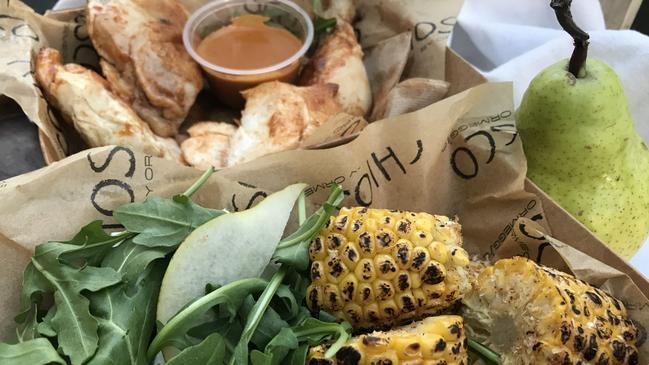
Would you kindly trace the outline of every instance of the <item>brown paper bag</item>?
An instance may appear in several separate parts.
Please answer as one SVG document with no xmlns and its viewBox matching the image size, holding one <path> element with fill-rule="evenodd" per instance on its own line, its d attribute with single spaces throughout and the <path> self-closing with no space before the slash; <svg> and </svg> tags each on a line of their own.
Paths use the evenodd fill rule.
<svg viewBox="0 0 649 365">
<path fill-rule="evenodd" d="M 288 151 L 264 157 L 250 163 L 217 172 L 194 198 L 203 205 L 237 211 L 251 207 L 270 193 L 297 181 L 309 183 L 306 193 L 311 206 L 324 200 L 332 183 L 342 184 L 347 196 L 343 205 L 361 205 L 437 213 L 458 217 L 462 224 L 466 249 L 473 254 L 496 257 L 506 255 L 512 237 L 520 231 L 520 218 L 533 225 L 525 230 L 529 236 L 541 237 L 556 245 L 564 261 L 546 251 L 543 262 L 569 270 L 602 286 L 629 304 L 631 314 L 638 323 L 646 325 L 645 309 L 649 302 L 633 282 L 605 265 L 593 264 L 593 259 L 578 255 L 539 232 L 550 234 L 550 226 L 539 196 L 525 191 L 526 164 L 520 140 L 514 127 L 511 83 L 481 85 L 413 113 L 371 124 L 351 143 L 325 150 Z M 10 335 L 18 303 L 20 273 L 35 246 L 48 240 L 69 238 L 84 224 L 95 219 L 103 219 L 106 228 L 113 228 L 112 209 L 127 202 L 140 201 L 151 195 L 168 196 L 183 191 L 202 172 L 167 161 L 142 155 L 121 147 L 105 147 L 79 153 L 43 169 L 3 182 L 0 186 L 0 244 L 0 286 L 6 294 L 0 298 L 0 329 L 3 339 Z M 529 257 L 536 257 L 538 249 L 528 242 Z M 646 361 L 646 348 L 642 347 L 642 361 Z M 574 227 L 581 227 L 573 220 Z"/>
<path fill-rule="evenodd" d="M 249 208 L 270 193 L 301 180 L 309 184 L 306 192 L 311 202 L 323 201 L 332 183 L 341 183 L 348 195 L 344 205 L 365 205 L 433 212 L 460 217 L 467 247 L 470 251 L 483 253 L 500 240 L 501 232 L 520 216 L 531 218 L 542 214 L 541 205 L 533 194 L 524 192 L 525 160 L 520 142 L 513 128 L 511 84 L 485 84 L 416 112 L 370 125 L 352 143 L 325 150 L 288 151 L 264 157 L 254 162 L 217 172 L 195 198 L 206 206 L 226 208 L 233 211 Z M 140 201 L 151 195 L 168 196 L 184 190 L 201 172 L 172 162 L 141 155 L 123 147 L 106 147 L 82 152 L 45 168 L 7 181 L 0 185 L 0 230 L 2 257 L 20 257 L 1 266 L 0 285 L 11 289 L 2 298 L 0 330 L 6 336 L 12 325 L 11 317 L 15 312 L 21 271 L 29 252 L 37 245 L 48 240 L 69 238 L 86 222 L 102 218 L 109 229 L 113 223 L 112 209 L 127 202 Z"/>
</svg>

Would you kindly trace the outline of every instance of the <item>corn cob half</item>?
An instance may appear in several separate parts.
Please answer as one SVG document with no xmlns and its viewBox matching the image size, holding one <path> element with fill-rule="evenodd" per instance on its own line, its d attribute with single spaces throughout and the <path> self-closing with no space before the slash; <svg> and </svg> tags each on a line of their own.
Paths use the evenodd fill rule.
<svg viewBox="0 0 649 365">
<path fill-rule="evenodd" d="M 429 317 L 421 321 L 387 332 L 377 332 L 353 338 L 330 359 L 325 359 L 324 355 L 329 347 L 321 346 L 310 348 L 307 365 L 313 365 L 400 365 L 462 365 L 467 364 L 467 346 L 462 317 L 449 315 L 447 316 Z"/>
<path fill-rule="evenodd" d="M 628 317 L 624 304 L 603 291 L 560 271 L 541 266 L 525 258 L 518 257 L 510 259 L 504 259 L 485 269 L 478 277 L 474 290 L 465 297 L 464 301 L 468 309 L 464 313 L 467 323 L 474 329 L 487 329 L 493 346 L 503 354 L 503 365 L 518 364 L 548 364 L 552 365 L 589 364 L 605 365 L 628 364 L 633 365 L 638 363 L 638 353 L 635 345 L 638 333 L 634 324 Z"/>
<path fill-rule="evenodd" d="M 462 247 L 461 228 L 458 223 L 444 216 L 434 216 L 430 214 L 356 207 L 351 209 L 343 208 L 337 216 L 332 218 L 310 245 L 311 268 L 310 273 L 312 282 L 307 291 L 307 304 L 314 313 L 324 310 L 352 324 L 355 330 L 384 329 L 413 320 L 440 313 L 462 298 L 471 287 L 466 269 L 469 263 L 468 255 Z"/>
</svg>

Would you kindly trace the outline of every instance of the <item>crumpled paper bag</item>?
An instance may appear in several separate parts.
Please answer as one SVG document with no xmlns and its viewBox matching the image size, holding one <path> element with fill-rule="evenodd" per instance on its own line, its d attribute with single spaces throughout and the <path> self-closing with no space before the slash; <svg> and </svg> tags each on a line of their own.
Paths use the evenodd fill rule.
<svg viewBox="0 0 649 365">
<path fill-rule="evenodd" d="M 216 172 L 194 198 L 202 205 L 238 211 L 255 205 L 270 193 L 296 182 L 307 182 L 305 193 L 311 210 L 325 199 L 332 184 L 340 183 L 346 192 L 345 206 L 366 206 L 429 212 L 458 217 L 462 226 L 465 247 L 472 254 L 487 257 L 505 256 L 509 240 L 519 231 L 519 218 L 533 219 L 535 228 L 548 234 L 552 232 L 540 197 L 525 190 L 526 160 L 514 125 L 511 83 L 483 84 L 416 112 L 369 124 L 353 142 L 333 148 L 318 150 L 288 151 L 266 156 L 252 162 Z M 48 240 L 69 239 L 84 223 L 100 218 L 107 229 L 116 228 L 111 211 L 119 205 L 151 196 L 168 196 L 184 191 L 202 172 L 138 153 L 124 147 L 103 147 L 82 152 L 40 170 L 0 183 L 0 289 L 0 338 L 10 337 L 18 302 L 21 273 L 35 246 Z M 611 282 L 607 289 L 633 308 L 645 308 L 649 303 L 644 295 L 632 281 L 607 267 L 592 264 L 587 270 L 575 270 L 585 259 L 583 255 L 564 255 L 565 260 L 544 250 L 543 263 L 555 267 L 571 269 L 576 274 L 605 286 Z M 532 241 L 525 252 L 535 259 L 538 250 Z M 635 319 L 646 326 L 645 313 L 631 312 Z M 563 223 L 563 228 L 580 226 L 573 220 Z M 606 250 L 602 243 L 598 243 L 590 252 Z M 525 230 L 532 239 L 541 236 L 530 229 Z"/>
</svg>

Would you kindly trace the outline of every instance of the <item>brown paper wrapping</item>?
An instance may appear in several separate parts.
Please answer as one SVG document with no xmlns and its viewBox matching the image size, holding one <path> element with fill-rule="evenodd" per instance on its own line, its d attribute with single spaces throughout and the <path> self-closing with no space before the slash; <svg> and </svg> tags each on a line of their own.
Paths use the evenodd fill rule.
<svg viewBox="0 0 649 365">
<path fill-rule="evenodd" d="M 0 27 L 18 35 L 11 37 L 0 37 L 0 49 L 4 49 L 0 57 L 0 95 L 5 95 L 17 101 L 27 115 L 40 129 L 40 140 L 45 160 L 48 164 L 87 148 L 74 130 L 58 118 L 57 112 L 48 106 L 33 78 L 30 65 L 34 53 L 43 47 L 52 47 L 61 50 L 65 62 L 74 62 L 98 70 L 98 57 L 87 34 L 84 9 L 73 9 L 57 12 L 50 12 L 44 16 L 36 14 L 19 0 L 9 0 L 0 4 Z M 413 77 L 444 79 L 446 63 L 445 41 L 462 2 L 455 0 L 438 1 L 432 7 L 424 0 L 409 0 L 401 2 L 387 1 L 381 14 L 375 15 L 376 7 L 372 2 L 357 1 L 359 21 L 356 25 L 362 47 L 367 50 L 375 48 L 377 42 L 405 33 L 406 37 L 391 39 L 392 51 L 389 57 L 371 57 L 367 59 L 373 89 L 380 90 L 376 107 L 380 109 L 385 106 L 387 93 L 402 79 Z M 207 120 L 233 122 L 238 116 L 239 112 L 217 106 L 209 92 L 203 92 L 190 112 L 182 131 L 194 122 Z M 322 140 L 332 141 L 336 139 L 336 134 L 325 135 L 326 131 L 331 131 L 336 128 L 323 128 L 314 139 L 322 144 Z M 183 4 L 191 11 L 204 4 L 207 0 L 182 0 Z M 388 70 L 390 75 L 380 75 L 372 70 Z M 299 1 L 309 11 L 310 1 Z M 395 32 L 384 31 L 386 26 Z M 471 84 L 457 91 L 464 91 Z M 393 67 L 395 62 L 399 63 L 398 67 Z"/>
<path fill-rule="evenodd" d="M 414 210 L 457 216 L 462 224 L 466 248 L 473 255 L 502 257 L 525 253 L 536 260 L 541 244 L 549 241 L 541 260 L 544 264 L 571 271 L 579 277 L 605 289 L 628 304 L 633 318 L 644 327 L 648 325 L 646 296 L 628 276 L 548 236 L 554 226 L 560 227 L 564 235 L 558 238 L 568 242 L 572 239 L 570 227 L 574 227 L 578 238 L 582 228 L 571 217 L 552 225 L 543 208 L 544 204 L 556 208 L 552 202 L 525 190 L 526 163 L 520 140 L 514 128 L 512 92 L 510 83 L 481 85 L 413 113 L 370 124 L 353 142 L 329 149 L 288 151 L 264 157 L 250 163 L 217 172 L 195 197 L 203 205 L 237 211 L 254 205 L 270 193 L 296 181 L 309 183 L 306 193 L 311 204 L 323 201 L 332 183 L 340 183 L 348 195 L 343 204 Z M 142 155 L 121 147 L 105 147 L 82 152 L 40 170 L 5 181 L 0 186 L 0 286 L 7 294 L 0 298 L 0 332 L 5 338 L 9 335 L 17 305 L 21 270 L 36 245 L 48 240 L 70 238 L 84 223 L 101 218 L 109 229 L 113 223 L 111 209 L 130 201 L 140 201 L 151 195 L 169 196 L 185 190 L 202 172 L 172 162 Z M 595 239 L 590 251 L 604 252 L 602 243 Z M 525 241 L 520 241 L 520 222 L 527 223 Z M 636 281 L 646 288 L 647 282 L 635 276 Z M 642 349 L 643 359 L 647 359 L 646 344 Z M 622 268 L 633 272 L 625 263 Z M 542 237 L 542 242 L 529 237 Z"/>
</svg>

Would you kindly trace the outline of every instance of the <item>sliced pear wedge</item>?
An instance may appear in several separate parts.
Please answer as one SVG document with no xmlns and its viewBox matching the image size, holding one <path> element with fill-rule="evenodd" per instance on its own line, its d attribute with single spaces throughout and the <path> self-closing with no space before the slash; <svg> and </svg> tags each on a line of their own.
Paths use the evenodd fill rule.
<svg viewBox="0 0 649 365">
<path fill-rule="evenodd" d="M 259 277 L 268 265 L 277 246 L 281 239 L 296 200 L 307 185 L 295 184 L 269 196 L 253 208 L 240 212 L 221 215 L 200 226 L 185 239 L 171 259 L 161 285 L 157 310 L 157 319 L 164 324 L 188 303 L 205 294 L 206 284 L 223 285 L 244 278 Z"/>
</svg>

